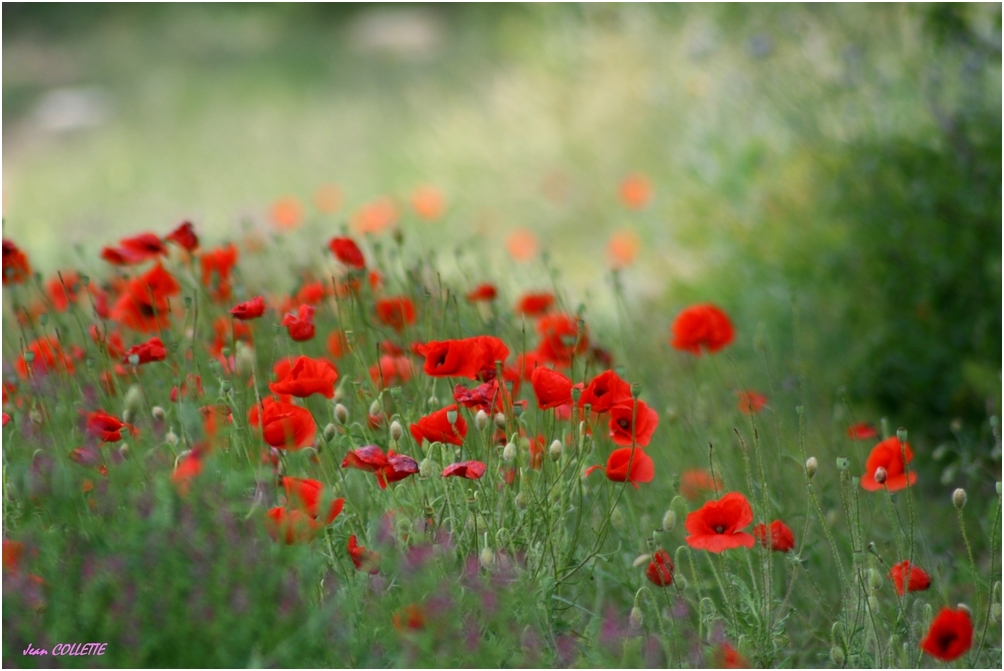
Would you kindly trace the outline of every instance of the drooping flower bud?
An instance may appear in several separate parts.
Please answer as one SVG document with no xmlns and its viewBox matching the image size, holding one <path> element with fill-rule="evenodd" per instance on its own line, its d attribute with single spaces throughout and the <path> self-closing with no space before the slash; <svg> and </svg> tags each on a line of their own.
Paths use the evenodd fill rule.
<svg viewBox="0 0 1004 671">
<path fill-rule="evenodd" d="M 325 440 L 330 441 L 336 436 L 337 429 L 333 423 L 329 423 L 324 427 L 323 434 Z"/>
<path fill-rule="evenodd" d="M 651 554 L 646 553 L 638 556 L 633 563 L 634 568 L 640 567 L 646 565 L 650 562 L 652 558 Z"/>
<path fill-rule="evenodd" d="M 662 528 L 664 532 L 668 533 L 672 531 L 677 521 L 677 515 L 672 509 L 668 509 L 665 514 L 662 521 Z"/>
<path fill-rule="evenodd" d="M 635 606 L 630 610 L 629 621 L 630 626 L 635 629 L 640 629 L 643 625 L 644 620 L 642 610 L 637 606 Z"/>
<path fill-rule="evenodd" d="M 479 558 L 481 566 L 489 570 L 495 563 L 495 554 L 490 548 L 484 547 L 481 551 Z"/>
<path fill-rule="evenodd" d="M 171 428 L 165 436 L 165 440 L 169 445 L 174 446 L 179 442 L 179 437 L 173 431 Z"/>
<path fill-rule="evenodd" d="M 833 664 L 839 667 L 842 667 L 845 661 L 845 654 L 843 650 L 840 646 L 832 646 L 830 653 L 830 657 Z"/>
<path fill-rule="evenodd" d="M 818 463 L 816 457 L 809 457 L 806 461 L 805 466 L 806 474 L 809 479 L 812 479 L 816 473 L 818 468 Z"/>
<path fill-rule="evenodd" d="M 518 508 L 522 510 L 526 508 L 528 504 L 528 497 L 524 492 L 520 492 L 515 498 L 515 502 Z"/>
<path fill-rule="evenodd" d="M 143 393 L 141 388 L 138 384 L 134 384 L 129 387 L 126 393 L 124 401 L 124 405 L 125 409 L 130 411 L 135 416 L 142 407 L 143 401 Z"/>
<path fill-rule="evenodd" d="M 400 422 L 395 419 L 391 424 L 389 429 L 389 433 L 392 440 L 396 441 L 400 440 L 403 434 L 403 428 Z"/>
<path fill-rule="evenodd" d="M 163 421 L 166 416 L 165 410 L 160 406 L 154 406 L 151 411 L 153 418 L 158 421 Z"/>
<path fill-rule="evenodd" d="M 336 419 L 340 424 L 345 425 L 348 420 L 348 412 L 347 407 L 340 403 L 337 403 L 334 408 L 334 415 Z"/>
<path fill-rule="evenodd" d="M 489 418 L 487 413 L 483 409 L 479 409 L 475 416 L 475 422 L 476 426 L 479 431 L 484 431 L 487 427 L 489 422 Z"/>
<path fill-rule="evenodd" d="M 249 378 L 253 374 L 254 366 L 254 350 L 241 341 L 237 342 L 237 352 L 235 358 L 235 367 L 237 375 L 242 378 Z"/>
<path fill-rule="evenodd" d="M 118 447 L 118 452 L 122 458 L 127 458 L 129 454 L 130 450 L 128 443 L 124 443 Z"/>
<path fill-rule="evenodd" d="M 508 462 L 512 461 L 516 458 L 517 450 L 516 445 L 512 442 L 508 442 L 505 446 L 503 450 L 503 459 Z"/>
<path fill-rule="evenodd" d="M 419 467 L 419 474 L 422 479 L 426 479 L 430 477 L 435 470 L 435 466 L 431 459 L 427 457 L 420 462 Z"/>
<path fill-rule="evenodd" d="M 972 613 L 971 609 L 967 605 L 963 603 L 959 603 L 957 606 L 957 609 L 963 611 L 972 618 Z"/>
<path fill-rule="evenodd" d="M 562 451 L 562 445 L 561 441 L 556 439 L 551 444 L 548 451 L 550 459 L 553 461 L 557 461 L 560 459 Z"/>
<path fill-rule="evenodd" d="M 952 500 L 953 504 L 956 508 L 961 510 L 965 506 L 967 499 L 967 495 L 966 491 L 962 488 L 958 488 L 954 490 L 952 496 Z"/>
<path fill-rule="evenodd" d="M 494 415 L 494 421 L 495 425 L 499 428 L 504 428 L 506 423 L 506 418 L 503 412 L 499 412 Z"/>
</svg>

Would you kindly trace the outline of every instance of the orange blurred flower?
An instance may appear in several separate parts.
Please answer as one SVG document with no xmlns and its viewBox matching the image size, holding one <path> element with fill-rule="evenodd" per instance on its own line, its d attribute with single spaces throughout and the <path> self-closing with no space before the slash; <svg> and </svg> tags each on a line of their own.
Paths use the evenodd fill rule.
<svg viewBox="0 0 1004 671">
<path fill-rule="evenodd" d="M 391 198 L 385 196 L 361 207 L 353 216 L 351 220 L 351 225 L 354 231 L 361 234 L 371 233 L 378 234 L 393 226 L 397 223 L 399 216 L 396 206 Z"/>
<path fill-rule="evenodd" d="M 506 247 L 513 259 L 518 262 L 526 262 L 531 260 L 539 253 L 539 245 L 537 237 L 532 231 L 525 229 L 517 229 L 510 234 L 506 241 Z"/>
<path fill-rule="evenodd" d="M 418 216 L 429 221 L 433 221 L 440 218 L 444 213 L 446 208 L 445 197 L 436 187 L 429 185 L 425 185 L 414 190 L 411 197 L 411 203 Z"/>
<path fill-rule="evenodd" d="M 272 205 L 270 213 L 272 223 L 275 228 L 283 231 L 292 230 L 298 227 L 302 221 L 304 213 L 303 208 L 299 200 L 292 196 L 285 196 L 276 200 Z"/>
<path fill-rule="evenodd" d="M 615 232 L 611 237 L 608 244 L 608 253 L 611 266 L 616 269 L 624 268 L 630 265 L 635 261 L 641 246 L 641 242 L 638 236 L 634 231 L 624 229 Z"/>
<path fill-rule="evenodd" d="M 622 202 L 627 209 L 638 210 L 645 208 L 651 201 L 653 194 L 653 188 L 650 180 L 643 173 L 632 173 L 624 178 L 620 184 L 620 197 Z"/>
<path fill-rule="evenodd" d="M 337 212 L 340 208 L 342 203 L 342 194 L 340 189 L 334 184 L 324 184 L 318 188 L 314 195 L 314 203 L 317 209 L 323 213 L 329 214 Z"/>
</svg>

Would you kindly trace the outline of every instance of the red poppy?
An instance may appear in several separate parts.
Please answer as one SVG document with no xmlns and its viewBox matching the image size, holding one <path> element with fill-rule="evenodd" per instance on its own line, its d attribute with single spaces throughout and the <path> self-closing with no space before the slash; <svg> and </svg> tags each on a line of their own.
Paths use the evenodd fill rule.
<svg viewBox="0 0 1004 671">
<path fill-rule="evenodd" d="M 632 401 L 632 396 L 630 384 L 623 380 L 612 370 L 608 370 L 594 377 L 582 392 L 578 404 L 580 408 L 589 405 L 593 412 L 602 413 L 607 412 L 615 405 Z"/>
<path fill-rule="evenodd" d="M 199 240 L 194 230 L 193 224 L 189 221 L 185 221 L 167 235 L 164 239 L 178 245 L 189 252 L 195 251 L 199 245 Z"/>
<path fill-rule="evenodd" d="M 738 406 L 741 412 L 750 414 L 758 412 L 766 406 L 768 401 L 767 397 L 757 392 L 750 390 L 736 392 L 739 399 Z"/>
<path fill-rule="evenodd" d="M 72 359 L 64 353 L 58 340 L 51 336 L 44 336 L 30 343 L 27 349 L 33 356 L 30 366 L 31 374 L 36 375 L 63 370 L 70 374 L 74 373 L 74 365 Z M 16 361 L 16 368 L 20 377 L 27 377 L 29 373 L 29 365 L 23 353 Z"/>
<path fill-rule="evenodd" d="M 468 408 L 488 412 L 502 411 L 504 407 L 504 399 L 509 397 L 504 388 L 499 385 L 497 380 L 491 380 L 469 389 L 460 384 L 456 385 L 453 398 L 458 403 Z"/>
<path fill-rule="evenodd" d="M 201 473 L 203 466 L 202 458 L 199 453 L 193 450 L 180 460 L 172 473 L 171 479 L 173 483 L 182 497 L 187 496 L 190 487 L 191 481 Z"/>
<path fill-rule="evenodd" d="M 353 239 L 346 237 L 335 237 L 330 240 L 329 244 L 329 248 L 336 258 L 347 267 L 352 268 L 361 269 L 365 268 L 365 259 L 362 252 Z"/>
<path fill-rule="evenodd" d="M 334 358 L 340 358 L 349 350 L 349 346 L 346 335 L 343 331 L 332 331 L 327 340 L 327 352 Z"/>
<path fill-rule="evenodd" d="M 411 360 L 404 356 L 395 356 L 385 355 L 380 357 L 378 363 L 369 369 L 371 380 L 380 388 L 392 387 L 406 383 L 412 378 L 413 368 Z"/>
<path fill-rule="evenodd" d="M 282 326 L 286 326 L 292 340 L 299 342 L 310 340 L 315 336 L 315 326 L 313 322 L 313 316 L 315 312 L 315 308 L 310 305 L 304 304 L 299 306 L 297 311 L 286 314 L 281 323 Z"/>
<path fill-rule="evenodd" d="M 462 445 L 467 433 L 467 423 L 459 412 L 457 405 L 450 405 L 421 418 L 418 422 L 410 425 L 411 433 L 417 444 L 421 445 L 423 438 L 431 443 L 438 441 L 455 445 Z M 448 416 L 452 412 L 455 416 L 455 422 L 451 424 Z"/>
<path fill-rule="evenodd" d="M 293 196 L 284 196 L 279 198 L 272 204 L 270 214 L 271 222 L 275 228 L 281 231 L 295 229 L 301 222 L 303 218 L 304 209 L 298 199 Z"/>
<path fill-rule="evenodd" d="M 168 327 L 170 323 L 170 297 L 180 293 L 180 287 L 176 280 L 159 264 L 143 275 L 130 281 L 112 309 L 110 314 L 112 319 L 132 329 L 143 332 L 157 332 Z"/>
<path fill-rule="evenodd" d="M 603 470 L 609 480 L 620 482 L 630 482 L 637 489 L 639 483 L 646 483 L 651 481 L 655 476 L 654 462 L 642 449 L 620 448 L 613 451 L 608 459 L 606 466 L 594 465 L 585 470 L 584 475 L 587 476 L 596 470 Z"/>
<path fill-rule="evenodd" d="M 427 185 L 418 188 L 413 192 L 411 200 L 413 208 L 418 216 L 429 221 L 434 221 L 442 216 L 446 208 L 444 195 L 435 186 Z"/>
<path fill-rule="evenodd" d="M 287 507 L 301 508 L 316 520 L 323 520 L 324 525 L 331 524 L 341 512 L 344 504 L 344 499 L 339 498 L 331 501 L 326 513 L 321 517 L 320 505 L 324 489 L 322 483 L 316 480 L 291 477 L 283 477 L 282 482 L 287 498 Z"/>
<path fill-rule="evenodd" d="M 2 243 L 2 285 L 22 283 L 30 277 L 31 273 L 31 267 L 27 257 L 12 241 L 3 238 Z"/>
<path fill-rule="evenodd" d="M 316 305 L 320 303 L 329 292 L 327 285 L 320 281 L 308 281 L 303 284 L 297 292 L 294 298 L 294 303 L 305 303 L 311 305 Z"/>
<path fill-rule="evenodd" d="M 20 559 L 24 551 L 24 544 L 20 542 L 3 539 L 2 544 L 2 568 L 16 574 L 18 571 Z"/>
<path fill-rule="evenodd" d="M 545 367 L 540 367 L 535 369 L 531 375 L 531 381 L 538 404 L 539 409 L 548 409 L 571 403 L 571 396 L 572 384 L 571 380 L 561 373 Z"/>
<path fill-rule="evenodd" d="M 670 585 L 673 579 L 674 566 L 669 554 L 663 549 L 658 549 L 653 553 L 653 557 L 646 570 L 646 577 L 654 584 L 658 586 L 663 587 Z"/>
<path fill-rule="evenodd" d="M 516 314 L 523 314 L 533 317 L 541 315 L 545 313 L 552 307 L 555 302 L 555 298 L 553 294 L 547 293 L 530 293 L 523 295 L 515 308 Z"/>
<path fill-rule="evenodd" d="M 572 356 L 581 354 L 587 350 L 589 346 L 588 332 L 584 329 L 580 337 L 578 331 L 577 320 L 567 315 L 561 314 L 554 314 L 541 317 L 537 323 L 537 331 L 541 338 L 536 352 L 548 361 L 562 364 L 566 364 L 571 360 Z"/>
<path fill-rule="evenodd" d="M 379 446 L 373 445 L 370 445 L 348 452 L 341 465 L 342 468 L 353 468 L 370 472 L 375 472 L 388 466 L 388 461 L 387 457 Z"/>
<path fill-rule="evenodd" d="M 878 431 L 872 426 L 863 422 L 859 422 L 848 427 L 847 432 L 848 437 L 854 440 L 869 440 L 879 436 Z"/>
<path fill-rule="evenodd" d="M 452 464 L 444 468 L 442 474 L 442 478 L 454 476 L 469 479 L 480 479 L 485 472 L 486 466 L 482 461 L 471 460 Z"/>
<path fill-rule="evenodd" d="M 393 625 L 396 630 L 402 632 L 407 629 L 418 630 L 424 627 L 426 620 L 424 612 L 420 606 L 413 604 L 404 607 L 401 611 L 393 613 Z"/>
<path fill-rule="evenodd" d="M 160 237 L 152 233 L 142 233 L 135 236 L 120 240 L 120 250 L 124 250 L 138 262 L 153 258 L 159 255 L 167 255 L 168 251 Z"/>
<path fill-rule="evenodd" d="M 301 407 L 269 398 L 263 400 L 261 413 L 264 441 L 270 446 L 282 449 L 298 449 L 312 445 L 316 434 L 316 424 L 310 411 Z M 253 426 L 258 426 L 258 409 L 256 405 L 250 412 L 249 423 Z"/>
<path fill-rule="evenodd" d="M 332 523 L 342 511 L 344 506 L 344 499 L 340 498 L 333 500 L 325 515 L 320 515 L 320 501 L 323 490 L 322 484 L 315 480 L 284 477 L 283 482 L 287 497 L 286 506 L 273 508 L 268 511 L 265 519 L 266 527 L 270 535 L 276 540 L 282 539 L 285 543 L 310 542 L 324 526 Z"/>
<path fill-rule="evenodd" d="M 2 413 L 2 424 L 0 424 L 0 426 L 6 426 L 6 425 L 11 419 L 11 418 L 6 412 Z"/>
<path fill-rule="evenodd" d="M 231 292 L 230 273 L 237 261 L 238 255 L 237 247 L 231 243 L 226 246 L 203 252 L 200 259 L 201 271 L 201 282 L 209 291 L 210 296 L 215 300 L 220 301 L 229 300 Z"/>
<path fill-rule="evenodd" d="M 163 343 L 159 337 L 154 337 L 145 342 L 134 346 L 125 352 L 122 360 L 122 364 L 140 365 L 152 362 L 164 360 L 167 355 L 167 351 Z"/>
<path fill-rule="evenodd" d="M 519 394 L 522 381 L 529 381 L 534 370 L 538 367 L 543 366 L 547 363 L 544 358 L 535 352 L 526 352 L 528 353 L 518 355 L 513 366 L 504 368 L 503 373 L 505 380 L 513 383 L 512 392 L 514 396 Z"/>
<path fill-rule="evenodd" d="M 750 662 L 728 643 L 722 643 L 716 655 L 718 658 L 718 663 L 721 668 L 728 669 L 742 669 L 751 668 Z"/>
<path fill-rule="evenodd" d="M 695 355 L 700 355 L 702 346 L 712 353 L 720 350 L 732 342 L 734 338 L 733 326 L 724 312 L 712 304 L 699 304 L 684 309 L 675 319 L 672 326 L 673 339 L 670 343 L 674 348 L 690 352 Z"/>
<path fill-rule="evenodd" d="M 752 548 L 755 542 L 754 537 L 750 534 L 740 531 L 753 521 L 753 511 L 746 497 L 737 492 L 730 492 L 717 501 L 709 501 L 698 510 L 688 515 L 685 524 L 688 535 L 685 540 L 691 547 L 717 553 L 733 548 L 741 547 Z"/>
<path fill-rule="evenodd" d="M 497 297 L 497 290 L 495 286 L 489 283 L 483 283 L 468 293 L 466 297 L 469 302 L 487 302 L 494 301 Z"/>
<path fill-rule="evenodd" d="M 617 445 L 645 447 L 649 444 L 659 422 L 658 413 L 639 400 L 635 401 L 630 400 L 611 406 L 609 426 L 611 440 Z"/>
<path fill-rule="evenodd" d="M 378 319 L 398 332 L 402 331 L 406 325 L 414 324 L 416 317 L 415 308 L 410 298 L 402 296 L 378 300 L 375 307 Z"/>
<path fill-rule="evenodd" d="M 134 437 L 138 435 L 138 430 L 132 425 L 122 421 L 118 418 L 109 414 L 103 410 L 98 410 L 91 413 L 86 413 L 86 428 L 88 433 L 101 439 L 102 442 L 115 442 L 121 440 L 123 436 L 121 431 L 124 429 L 131 433 Z"/>
<path fill-rule="evenodd" d="M 269 389 L 276 395 L 289 395 L 304 398 L 316 393 L 331 399 L 334 395 L 334 384 L 338 377 L 338 372 L 334 366 L 328 362 L 304 356 L 296 358 L 289 371 L 275 382 L 269 384 Z"/>
<path fill-rule="evenodd" d="M 242 320 L 249 320 L 258 318 L 264 315 L 265 308 L 265 304 L 262 296 L 257 296 L 247 301 L 238 304 L 231 308 L 230 313 L 234 318 Z"/>
<path fill-rule="evenodd" d="M 763 524 L 758 524 L 753 527 L 754 534 L 764 548 L 769 547 L 772 551 L 785 553 L 794 548 L 795 542 L 791 529 L 780 520 L 775 520 L 768 527 Z"/>
<path fill-rule="evenodd" d="M 532 231 L 525 229 L 517 229 L 510 234 L 506 240 L 506 247 L 514 261 L 523 263 L 527 262 L 534 258 L 539 252 L 539 242 L 537 237 Z"/>
<path fill-rule="evenodd" d="M 699 469 L 685 470 L 681 475 L 680 490 L 680 494 L 690 501 L 694 501 L 701 497 L 701 495 L 707 492 L 716 492 L 723 488 L 723 482 L 716 476 L 714 477 L 705 470 Z"/>
<path fill-rule="evenodd" d="M 219 431 L 221 424 L 232 424 L 233 421 L 231 408 L 223 403 L 218 405 L 208 405 L 200 407 L 199 409 L 203 419 L 203 429 L 206 436 L 210 441 L 215 439 Z M 208 449 L 210 444 L 204 445 Z"/>
<path fill-rule="evenodd" d="M 384 490 L 389 483 L 400 481 L 420 471 L 416 460 L 406 455 L 396 454 L 392 449 L 385 455 L 380 447 L 374 445 L 370 445 L 349 452 L 341 464 L 342 468 L 354 468 L 375 473 L 379 487 Z"/>
<path fill-rule="evenodd" d="M 865 472 L 861 479 L 861 486 L 868 491 L 878 491 L 884 488 L 891 492 L 900 490 L 912 485 L 916 482 L 917 474 L 911 471 L 908 476 L 905 470 L 905 465 L 912 461 L 913 454 L 909 444 L 905 443 L 901 446 L 898 438 L 894 436 L 881 442 L 874 447 L 866 461 Z M 886 478 L 884 483 L 877 482 L 875 478 L 876 470 L 881 467 L 886 471 Z"/>
<path fill-rule="evenodd" d="M 496 361 L 505 361 L 509 354 L 509 349 L 499 338 L 492 336 L 477 336 L 460 340 L 432 341 L 423 344 L 417 343 L 412 345 L 413 352 L 426 358 L 423 369 L 426 374 L 433 377 L 457 377 L 491 379 L 494 375 Z"/>
<path fill-rule="evenodd" d="M 365 571 L 375 575 L 379 572 L 380 555 L 358 544 L 357 537 L 353 534 L 348 538 L 347 549 L 348 553 L 356 569 L 361 571 Z"/>
<path fill-rule="evenodd" d="M 52 278 L 47 282 L 46 288 L 49 298 L 57 312 L 63 312 L 73 303 L 78 299 L 82 288 L 78 275 L 75 271 L 69 270 L 63 272 Z"/>
<path fill-rule="evenodd" d="M 888 575 L 894 582 L 897 592 L 900 596 L 904 596 L 904 577 L 909 576 L 907 582 L 906 591 L 922 591 L 926 590 L 930 587 L 931 581 L 930 576 L 922 569 L 916 565 L 912 565 L 907 559 L 901 562 L 893 565 Z"/>
<path fill-rule="evenodd" d="M 619 194 L 622 202 L 627 209 L 638 210 L 642 209 L 648 205 L 652 197 L 653 189 L 651 181 L 642 173 L 633 173 L 626 176 L 621 182 L 619 188 Z"/>
<path fill-rule="evenodd" d="M 969 613 L 963 608 L 953 609 L 944 607 L 933 620 L 926 636 L 920 643 L 920 647 L 923 651 L 939 660 L 950 662 L 960 657 L 972 647 L 973 627 Z"/>
</svg>

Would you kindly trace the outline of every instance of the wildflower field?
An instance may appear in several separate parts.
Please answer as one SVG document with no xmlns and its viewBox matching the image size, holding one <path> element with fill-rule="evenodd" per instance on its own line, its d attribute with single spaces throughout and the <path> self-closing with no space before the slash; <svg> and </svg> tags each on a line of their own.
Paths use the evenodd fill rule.
<svg viewBox="0 0 1004 671">
<path fill-rule="evenodd" d="M 880 133 L 748 160 L 779 168 L 778 177 L 751 167 L 686 192 L 658 160 L 621 158 L 608 171 L 539 170 L 536 196 L 507 196 L 478 182 L 386 179 L 340 186 L 318 178 L 278 189 L 231 227 L 208 217 L 133 219 L 125 207 L 69 250 L 51 251 L 52 233 L 27 224 L 44 209 L 23 183 L 57 174 L 17 164 L 21 210 L 3 224 L 3 663 L 5 667 L 313 667 L 1001 668 L 1000 226 L 1000 65 L 960 57 L 983 33 L 965 31 L 966 14 L 928 15 L 929 57 L 997 81 L 983 98 L 947 97 L 954 128 L 941 143 Z M 716 232 L 697 235 L 699 218 L 732 222 Z M 889 9 L 888 25 L 921 25 Z M 789 234 L 810 211 L 821 221 Z"/>
</svg>

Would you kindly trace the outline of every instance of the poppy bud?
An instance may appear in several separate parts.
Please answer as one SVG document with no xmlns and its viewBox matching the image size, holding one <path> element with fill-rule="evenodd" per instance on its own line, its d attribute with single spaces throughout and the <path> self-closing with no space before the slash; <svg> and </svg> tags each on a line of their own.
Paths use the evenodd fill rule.
<svg viewBox="0 0 1004 671">
<path fill-rule="evenodd" d="M 232 387 L 232 383 L 228 379 L 224 379 L 220 381 L 221 393 L 225 394 L 230 391 Z"/>
<path fill-rule="evenodd" d="M 171 428 L 165 436 L 165 440 L 169 445 L 173 446 L 177 444 L 179 440 L 179 437 L 173 431 Z"/>
<path fill-rule="evenodd" d="M 662 528 L 664 532 L 668 533 L 672 531 L 677 521 L 677 515 L 672 509 L 668 509 L 665 514 L 662 521 Z"/>
<path fill-rule="evenodd" d="M 886 469 L 882 467 L 878 467 L 875 471 L 874 476 L 875 481 L 879 484 L 884 484 L 887 478 L 887 473 Z"/>
<path fill-rule="evenodd" d="M 519 443 L 519 447 L 522 451 L 526 451 L 530 449 L 530 443 L 529 439 L 524 437 L 525 438 L 520 438 Z"/>
<path fill-rule="evenodd" d="M 90 283 L 90 277 L 86 275 L 80 275 L 79 274 L 78 279 L 80 283 L 83 287 L 87 287 Z"/>
<path fill-rule="evenodd" d="M 34 352 L 30 351 L 25 351 L 22 356 L 25 362 L 29 364 L 33 362 L 35 357 Z"/>
<path fill-rule="evenodd" d="M 998 496 L 1001 496 L 1002 488 L 1002 482 L 998 480 L 995 484 L 995 489 Z"/>
<path fill-rule="evenodd" d="M 677 573 L 674 577 L 674 581 L 678 587 L 680 591 L 686 590 L 688 584 L 686 579 L 683 574 Z"/>
<path fill-rule="evenodd" d="M 486 547 L 481 550 L 479 559 L 482 567 L 489 569 L 495 564 L 495 556 L 493 552 L 490 548 Z"/>
<path fill-rule="evenodd" d="M 435 470 L 435 466 L 433 462 L 429 458 L 425 458 L 419 465 L 419 474 L 421 478 L 426 479 L 430 477 Z"/>
<path fill-rule="evenodd" d="M 505 428 L 506 419 L 504 413 L 500 412 L 494 415 L 494 421 L 495 425 L 499 428 Z"/>
<path fill-rule="evenodd" d="M 336 403 L 334 410 L 334 415 L 336 419 L 340 424 L 345 425 L 348 420 L 348 412 L 347 407 L 340 403 Z"/>
<path fill-rule="evenodd" d="M 430 409 L 434 409 L 439 407 L 439 399 L 435 396 L 430 396 L 427 402 L 427 404 Z"/>
<path fill-rule="evenodd" d="M 641 554 L 634 560 L 633 565 L 636 568 L 648 564 L 652 559 L 651 554 Z"/>
<path fill-rule="evenodd" d="M 369 408 L 369 416 L 374 417 L 379 417 L 382 411 L 382 406 L 380 402 L 379 398 L 376 398 L 371 404 Z"/>
<path fill-rule="evenodd" d="M 118 452 L 122 458 L 127 458 L 129 454 L 129 448 L 128 444 L 124 443 L 119 447 Z"/>
<path fill-rule="evenodd" d="M 520 417 L 522 415 L 523 411 L 523 405 L 514 405 L 513 408 L 513 412 L 516 417 Z"/>
<path fill-rule="evenodd" d="M 479 409 L 475 417 L 475 423 L 479 431 L 483 431 L 487 428 L 489 420 L 488 415 L 483 409 Z"/>
<path fill-rule="evenodd" d="M 831 661 L 837 666 L 842 666 L 845 661 L 845 655 L 843 649 L 839 646 L 834 646 L 831 648 L 830 655 Z"/>
<path fill-rule="evenodd" d="M 515 444 L 509 441 L 505 446 L 503 450 L 503 458 L 505 461 L 510 462 L 514 460 L 516 456 L 517 449 Z"/>
<path fill-rule="evenodd" d="M 141 409 L 143 401 L 143 393 L 139 385 L 133 384 L 127 391 L 124 401 L 125 409 L 131 411 L 134 415 Z"/>
<path fill-rule="evenodd" d="M 954 489 L 952 496 L 952 500 L 953 504 L 956 508 L 961 510 L 965 506 L 967 499 L 967 495 L 965 490 L 961 488 Z"/>
<path fill-rule="evenodd" d="M 639 629 L 643 626 L 643 614 L 641 610 L 638 606 L 634 606 L 630 612 L 629 619 L 629 623 L 632 628 Z"/>
<path fill-rule="evenodd" d="M 154 419 L 159 421 L 163 421 L 166 416 L 165 410 L 160 406 L 153 406 L 151 413 Z"/>
<path fill-rule="evenodd" d="M 880 573 L 873 568 L 869 568 L 868 571 L 868 585 L 871 590 L 875 591 L 881 588 L 882 584 L 882 577 Z"/>
<path fill-rule="evenodd" d="M 850 464 L 848 459 L 844 457 L 838 457 L 836 461 L 837 469 L 840 471 L 846 471 L 849 467 Z"/>
<path fill-rule="evenodd" d="M 990 615 L 992 620 L 996 623 L 1000 623 L 1002 614 L 1002 605 L 998 602 L 992 603 Z"/>
<path fill-rule="evenodd" d="M 403 428 L 399 421 L 395 420 L 391 424 L 389 430 L 390 435 L 391 439 L 395 441 L 399 441 L 403 434 Z"/>
<path fill-rule="evenodd" d="M 528 503 L 527 495 L 523 492 L 521 492 L 515 497 L 515 502 L 518 508 L 522 510 L 526 508 Z"/>
<path fill-rule="evenodd" d="M 324 427 L 323 434 L 325 441 L 331 441 L 335 437 L 337 429 L 334 424 L 330 423 Z"/>
<path fill-rule="evenodd" d="M 562 445 L 561 441 L 556 439 L 551 444 L 549 447 L 549 456 L 552 461 L 556 461 L 560 459 L 562 450 Z"/>
<path fill-rule="evenodd" d="M 818 463 L 816 457 L 810 457 L 805 461 L 805 466 L 806 474 L 809 479 L 813 478 L 818 468 Z"/>
<path fill-rule="evenodd" d="M 238 340 L 237 349 L 237 353 L 235 359 L 235 368 L 238 375 L 243 378 L 250 378 L 253 372 L 254 360 L 254 353 L 252 348 L 247 346 L 242 342 Z"/>
<path fill-rule="evenodd" d="M 458 412 L 455 410 L 449 410 L 446 415 L 449 424 L 452 425 L 456 424 L 458 417 Z"/>
<path fill-rule="evenodd" d="M 957 607 L 957 609 L 962 611 L 964 612 L 971 617 L 972 617 L 972 613 L 970 608 L 965 604 L 963 603 L 959 603 Z"/>
<path fill-rule="evenodd" d="M 139 363 L 140 358 L 138 354 L 132 354 L 128 356 L 128 361 L 130 365 L 137 366 Z"/>
</svg>

